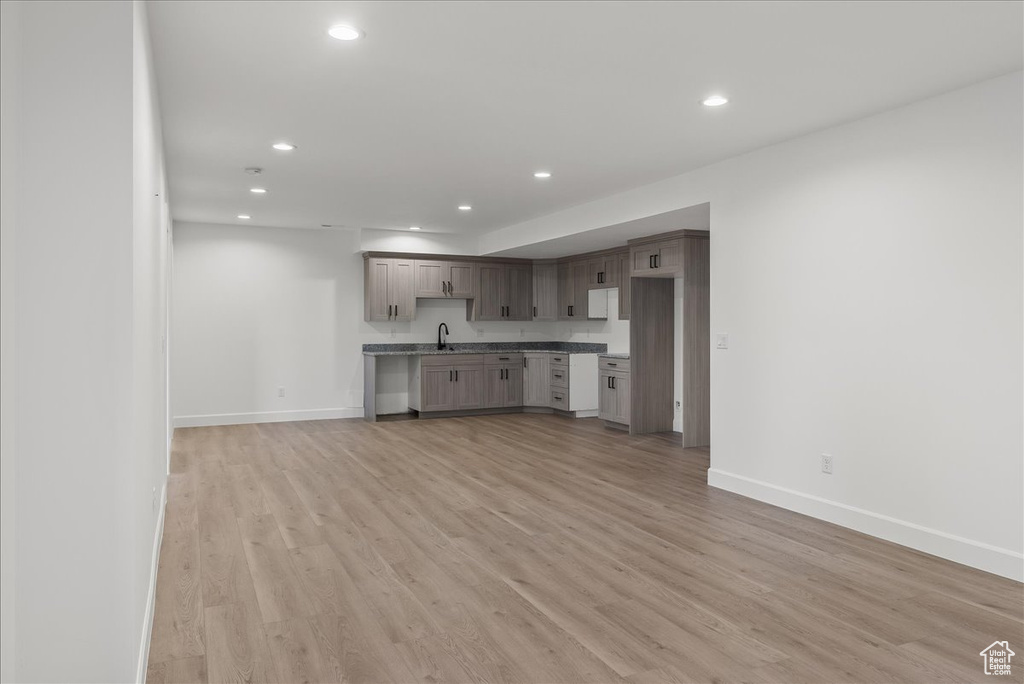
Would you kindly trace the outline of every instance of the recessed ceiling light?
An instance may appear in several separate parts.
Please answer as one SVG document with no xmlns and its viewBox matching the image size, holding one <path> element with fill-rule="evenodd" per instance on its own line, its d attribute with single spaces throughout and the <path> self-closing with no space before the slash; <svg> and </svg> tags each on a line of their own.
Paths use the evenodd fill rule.
<svg viewBox="0 0 1024 684">
<path fill-rule="evenodd" d="M 414 231 L 418 231 L 422 229 L 418 226 L 411 226 L 409 229 Z"/>
<path fill-rule="evenodd" d="M 725 97 L 721 95 L 712 95 L 705 98 L 702 102 L 702 104 L 709 107 L 717 107 L 726 104 L 729 100 Z"/>
<path fill-rule="evenodd" d="M 330 36 L 338 40 L 349 41 L 355 40 L 361 37 L 362 33 L 357 28 L 350 25 L 340 24 L 331 27 L 328 32 Z"/>
<path fill-rule="evenodd" d="M 273 149 L 281 151 L 291 151 L 296 149 L 296 145 L 286 142 L 279 142 L 272 145 Z"/>
<path fill-rule="evenodd" d="M 250 188 L 250 192 L 256 194 L 264 194 L 268 191 L 264 188 L 254 187 L 255 188 Z"/>
<path fill-rule="evenodd" d="M 473 208 L 469 205 L 461 205 L 457 208 L 461 211 L 469 211 Z"/>
<path fill-rule="evenodd" d="M 237 215 L 238 220 L 239 219 L 247 220 L 251 218 L 251 216 L 246 214 L 241 214 Z"/>
<path fill-rule="evenodd" d="M 552 174 L 546 171 L 538 171 L 533 174 L 534 177 L 540 179 L 545 179 L 550 178 Z"/>
</svg>

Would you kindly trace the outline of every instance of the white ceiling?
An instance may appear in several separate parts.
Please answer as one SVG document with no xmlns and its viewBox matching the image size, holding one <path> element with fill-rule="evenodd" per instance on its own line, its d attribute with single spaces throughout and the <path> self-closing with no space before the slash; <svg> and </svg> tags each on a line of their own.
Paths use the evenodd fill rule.
<svg viewBox="0 0 1024 684">
<path fill-rule="evenodd" d="M 1022 68 L 1022 6 L 1021 2 L 185 2 L 174 0 L 149 3 L 174 219 L 233 224 L 238 213 L 251 214 L 253 224 L 290 227 L 341 226 L 455 232 L 485 232 L 675 175 L 740 153 Z M 365 31 L 365 39 L 346 44 L 328 37 L 328 26 L 349 22 Z M 714 91 L 729 95 L 731 103 L 716 110 L 700 106 L 700 98 Z M 276 140 L 292 140 L 300 149 L 284 154 L 269 148 Z M 266 169 L 257 181 L 242 171 L 251 165 Z M 253 184 L 267 187 L 268 195 L 257 197 L 247 191 Z M 555 174 L 545 182 L 531 177 L 540 168 Z M 459 203 L 473 204 L 473 212 L 458 212 Z"/>
</svg>

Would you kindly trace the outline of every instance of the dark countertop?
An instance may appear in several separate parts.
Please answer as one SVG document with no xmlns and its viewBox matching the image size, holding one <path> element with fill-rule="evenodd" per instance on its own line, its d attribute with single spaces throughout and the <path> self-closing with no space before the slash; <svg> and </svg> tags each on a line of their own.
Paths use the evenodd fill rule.
<svg viewBox="0 0 1024 684">
<path fill-rule="evenodd" d="M 627 360 L 630 358 L 630 354 L 626 353 L 602 353 L 598 356 L 605 358 L 619 359 L 623 359 Z"/>
<path fill-rule="evenodd" d="M 523 341 L 517 342 L 474 343 L 466 342 L 451 342 L 448 349 L 438 350 L 435 343 L 364 344 L 362 350 L 364 355 L 378 356 L 399 355 L 474 354 L 516 352 L 541 352 L 603 354 L 607 353 L 607 344 L 546 341 Z"/>
</svg>

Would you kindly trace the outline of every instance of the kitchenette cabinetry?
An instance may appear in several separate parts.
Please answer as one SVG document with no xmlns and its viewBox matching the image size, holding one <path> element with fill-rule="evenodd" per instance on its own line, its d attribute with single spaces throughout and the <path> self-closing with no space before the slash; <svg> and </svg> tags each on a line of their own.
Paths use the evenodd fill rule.
<svg viewBox="0 0 1024 684">
<path fill-rule="evenodd" d="M 554 261 L 544 263 L 535 263 L 533 267 L 533 321 L 554 321 L 558 320 L 559 303 L 558 298 L 558 266 Z"/>
<path fill-rule="evenodd" d="M 619 286 L 620 278 L 620 254 L 616 253 L 597 256 L 588 260 L 588 289 L 596 289 L 613 288 Z"/>
<path fill-rule="evenodd" d="M 549 376 L 550 362 L 550 354 L 546 352 L 528 352 L 524 354 L 523 399 L 523 405 L 527 407 L 546 408 L 550 406 L 550 380 Z"/>
<path fill-rule="evenodd" d="M 427 413 L 451 411 L 464 411 L 482 409 L 485 405 L 484 355 L 425 355 L 420 358 L 420 391 L 417 397 L 421 412 Z"/>
<path fill-rule="evenodd" d="M 630 362 L 628 358 L 610 357 L 601 356 L 598 360 L 599 370 L 599 382 L 598 386 L 599 404 L 599 417 L 608 425 L 612 427 L 628 428 L 630 421 Z"/>
<path fill-rule="evenodd" d="M 653 277 L 681 277 L 683 269 L 683 247 L 681 238 L 672 238 L 663 240 L 631 244 L 631 272 L 632 276 Z"/>
<path fill-rule="evenodd" d="M 522 353 L 511 353 L 509 354 L 488 354 L 485 358 L 485 408 L 511 408 L 523 406 L 524 392 L 524 357 Z"/>
<path fill-rule="evenodd" d="M 470 262 L 461 262 L 426 260 L 415 260 L 415 298 L 441 298 L 474 299 L 477 295 L 477 265 Z"/>
<path fill-rule="evenodd" d="M 589 265 L 588 261 L 581 260 L 567 262 L 558 264 L 558 320 L 585 320 L 588 316 L 588 296 L 589 288 L 588 283 Z"/>
<path fill-rule="evenodd" d="M 479 293 L 474 308 L 474 320 L 483 321 L 503 320 L 514 321 L 528 321 L 533 319 L 533 270 L 532 265 L 493 263 L 479 264 Z"/>
<path fill-rule="evenodd" d="M 368 321 L 411 321 L 415 316 L 416 297 L 414 291 L 414 261 L 409 259 L 381 258 L 370 257 L 367 261 L 365 272 L 364 295 L 364 318 Z"/>
</svg>

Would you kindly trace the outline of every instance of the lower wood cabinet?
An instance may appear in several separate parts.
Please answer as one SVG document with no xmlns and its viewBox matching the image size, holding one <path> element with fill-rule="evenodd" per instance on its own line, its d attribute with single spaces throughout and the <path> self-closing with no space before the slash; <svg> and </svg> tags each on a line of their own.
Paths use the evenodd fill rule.
<svg viewBox="0 0 1024 684">
<path fill-rule="evenodd" d="M 420 376 L 421 376 L 419 410 L 423 413 L 480 409 L 485 407 L 485 375 L 482 355 L 468 355 L 462 356 L 438 355 L 422 357 Z"/>
<path fill-rule="evenodd" d="M 602 358 L 599 361 L 599 375 L 598 396 L 599 402 L 598 417 L 605 421 L 627 427 L 630 423 L 630 379 L 629 360 L 613 360 Z"/>
<path fill-rule="evenodd" d="M 485 358 L 485 408 L 492 408 L 519 407 L 523 406 L 523 370 L 524 358 L 522 353 L 512 353 L 508 354 L 488 354 Z"/>
<path fill-rule="evenodd" d="M 547 352 L 527 353 L 524 356 L 523 399 L 523 405 L 529 407 L 548 407 L 550 403 L 550 395 L 549 364 L 551 355 Z"/>
</svg>

